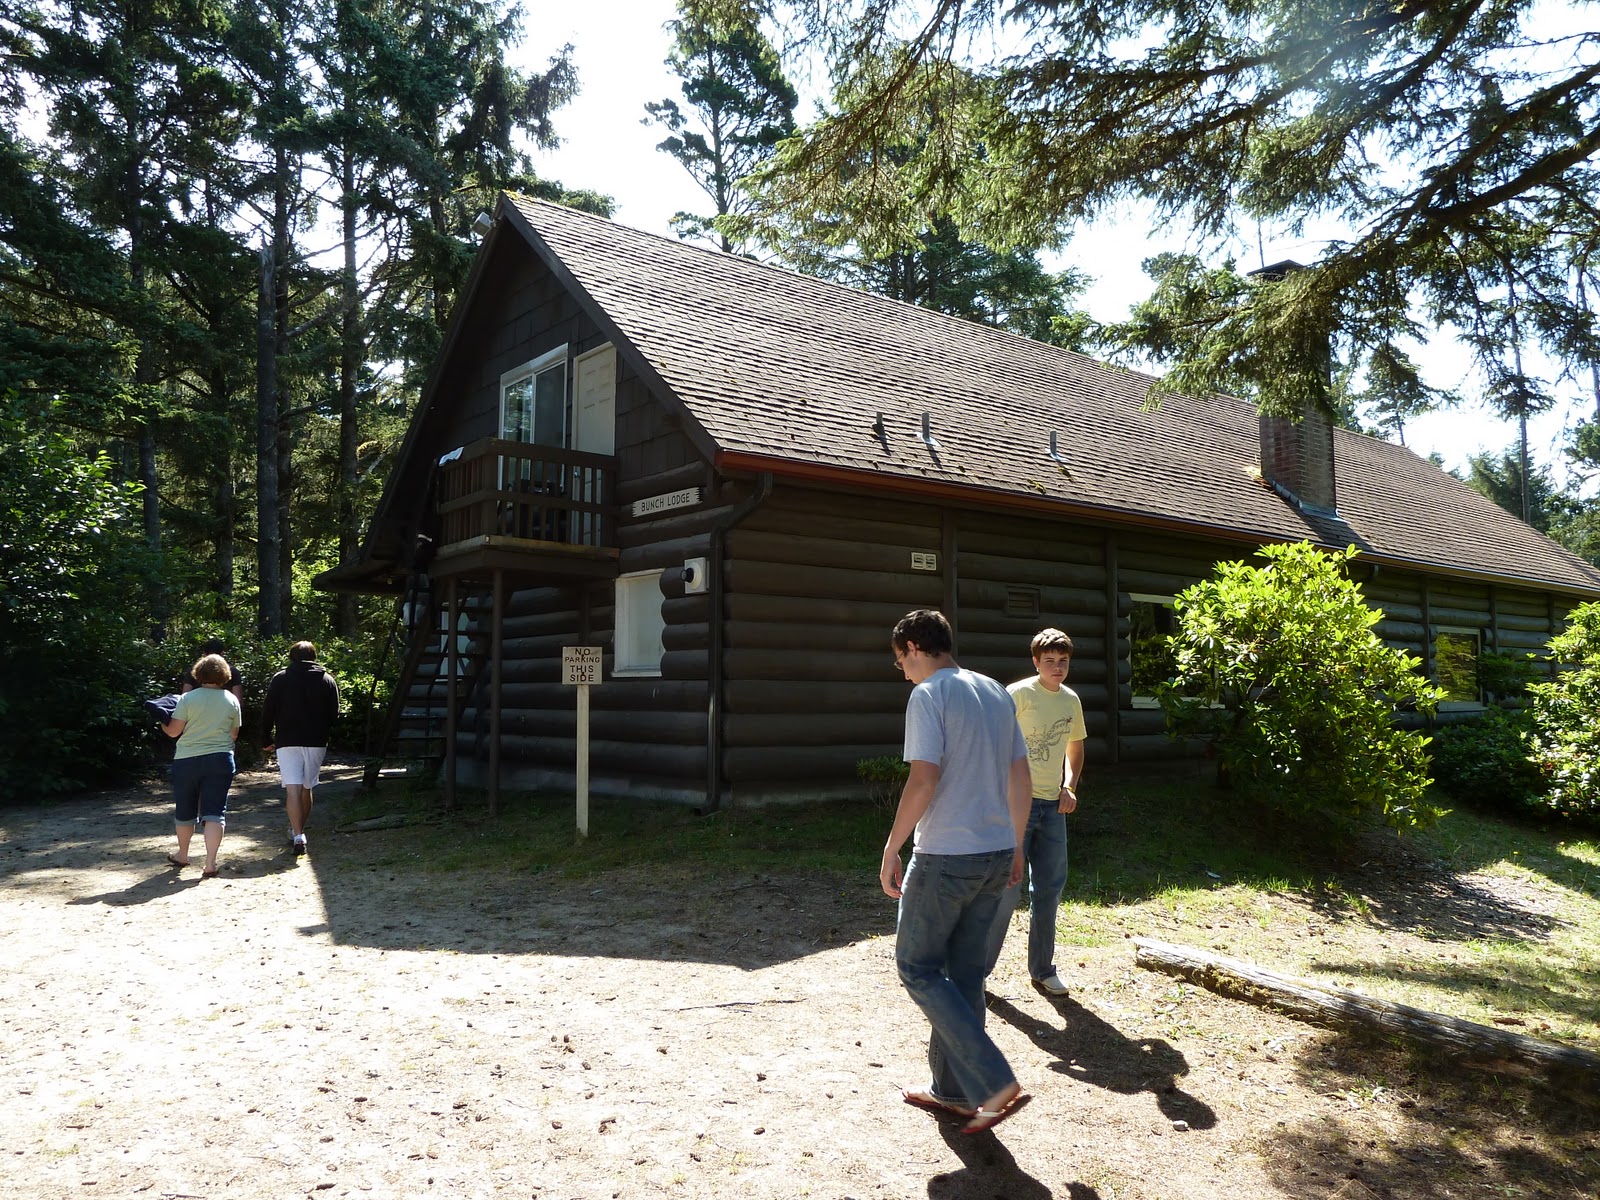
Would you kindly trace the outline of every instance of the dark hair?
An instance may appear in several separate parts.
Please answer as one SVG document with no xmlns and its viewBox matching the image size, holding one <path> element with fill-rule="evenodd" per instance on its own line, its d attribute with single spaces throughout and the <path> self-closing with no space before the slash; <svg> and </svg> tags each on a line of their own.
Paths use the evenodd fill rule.
<svg viewBox="0 0 1600 1200">
<path fill-rule="evenodd" d="M 932 655 L 949 654 L 953 649 L 953 636 L 950 624 L 942 613 L 933 609 L 918 609 L 906 614 L 894 627 L 892 641 L 896 649 L 904 652 L 911 643 L 924 653 Z"/>
<path fill-rule="evenodd" d="M 1071 657 L 1073 650 L 1073 644 L 1069 635 L 1062 631 L 1053 627 L 1044 629 L 1035 635 L 1030 644 L 1031 656 L 1036 659 L 1046 652 L 1059 652 Z"/>
<path fill-rule="evenodd" d="M 228 663 L 221 654 L 209 653 L 197 660 L 189 673 L 200 686 L 226 686 L 230 680 L 232 673 Z"/>
<path fill-rule="evenodd" d="M 314 660 L 316 656 L 316 646 L 310 641 L 303 640 L 295 643 L 289 648 L 288 657 L 290 662 L 295 663 Z"/>
<path fill-rule="evenodd" d="M 223 654 L 225 650 L 225 641 L 220 638 L 213 637 L 206 640 L 198 647 L 198 654 L 202 656 Z"/>
</svg>

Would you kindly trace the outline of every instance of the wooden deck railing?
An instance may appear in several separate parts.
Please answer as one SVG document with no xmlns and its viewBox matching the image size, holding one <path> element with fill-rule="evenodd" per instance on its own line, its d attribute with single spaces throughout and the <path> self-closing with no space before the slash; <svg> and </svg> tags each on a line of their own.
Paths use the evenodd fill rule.
<svg viewBox="0 0 1600 1200">
<path fill-rule="evenodd" d="M 614 519 L 615 459 L 607 456 L 549 446 L 488 438 L 472 443 L 439 462 L 440 547 L 485 536 L 502 536 L 586 546 L 615 545 Z"/>
</svg>

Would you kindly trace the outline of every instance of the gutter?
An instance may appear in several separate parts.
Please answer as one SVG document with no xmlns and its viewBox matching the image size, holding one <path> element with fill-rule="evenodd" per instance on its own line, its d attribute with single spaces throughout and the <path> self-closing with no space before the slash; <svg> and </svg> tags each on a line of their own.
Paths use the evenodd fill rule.
<svg viewBox="0 0 1600 1200">
<path fill-rule="evenodd" d="M 774 489 L 774 475 L 770 470 L 760 474 L 755 492 L 731 511 L 722 521 L 712 527 L 708 558 L 712 577 L 710 591 L 711 604 L 708 660 L 707 751 L 706 802 L 699 815 L 720 811 L 722 802 L 723 774 L 721 759 L 723 693 L 724 689 L 724 627 L 725 593 L 724 549 L 727 532 L 740 523 L 771 496 Z"/>
</svg>

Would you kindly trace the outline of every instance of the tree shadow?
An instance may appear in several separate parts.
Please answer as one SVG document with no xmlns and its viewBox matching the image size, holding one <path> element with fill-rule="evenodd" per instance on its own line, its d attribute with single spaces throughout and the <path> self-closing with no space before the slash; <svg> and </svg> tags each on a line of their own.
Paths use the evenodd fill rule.
<svg viewBox="0 0 1600 1200">
<path fill-rule="evenodd" d="M 1415 1048 L 1394 1045 L 1362 1034 L 1336 1034 L 1305 1048 L 1296 1066 L 1307 1087 L 1321 1094 L 1358 1097 L 1357 1103 L 1376 1115 L 1355 1128 L 1334 1120 L 1278 1126 L 1261 1147 L 1266 1170 L 1286 1195 L 1319 1195 L 1331 1190 L 1405 1200 L 1441 1200 L 1468 1195 L 1513 1195 L 1551 1199 L 1600 1195 L 1600 1103 L 1589 1089 L 1471 1069 Z"/>
<path fill-rule="evenodd" d="M 1131 1039 L 1070 997 L 1049 998 L 1065 1025 L 1060 1029 L 997 996 L 988 1004 L 991 1012 L 1026 1035 L 1053 1060 L 1048 1069 L 1095 1086 L 1124 1095 L 1151 1092 L 1161 1113 L 1169 1120 L 1186 1122 L 1191 1129 L 1204 1130 L 1216 1126 L 1217 1116 L 1207 1104 L 1179 1088 L 1176 1080 L 1190 1071 L 1182 1053 L 1162 1039 Z"/>
</svg>

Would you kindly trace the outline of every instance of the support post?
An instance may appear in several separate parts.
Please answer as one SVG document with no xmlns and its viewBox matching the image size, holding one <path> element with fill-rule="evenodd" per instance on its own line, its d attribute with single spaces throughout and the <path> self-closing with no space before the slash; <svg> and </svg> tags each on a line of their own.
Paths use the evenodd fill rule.
<svg viewBox="0 0 1600 1200">
<path fill-rule="evenodd" d="M 456 807 L 457 761 L 456 755 L 457 739 L 457 711 L 455 694 L 459 672 L 459 658 L 457 632 L 459 616 L 459 595 L 458 578 L 450 576 L 447 595 L 446 634 L 447 643 L 446 654 L 447 690 L 445 733 L 445 769 L 446 779 L 445 798 L 446 808 L 452 810 Z"/>
</svg>

